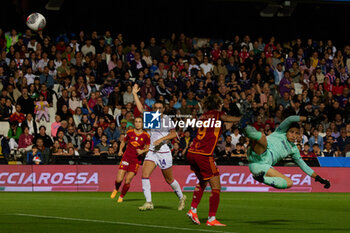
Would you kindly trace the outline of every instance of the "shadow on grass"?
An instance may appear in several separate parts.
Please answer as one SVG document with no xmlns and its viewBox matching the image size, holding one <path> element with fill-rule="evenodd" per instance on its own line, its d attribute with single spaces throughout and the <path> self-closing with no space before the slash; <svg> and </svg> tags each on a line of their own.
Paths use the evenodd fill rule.
<svg viewBox="0 0 350 233">
<path fill-rule="evenodd" d="M 298 220 L 294 220 L 278 219 L 270 219 L 272 220 L 268 220 L 252 221 L 245 221 L 244 223 L 260 225 L 288 225 L 298 222 Z"/>
<path fill-rule="evenodd" d="M 145 199 L 126 199 L 122 202 L 128 203 L 126 202 L 132 202 L 141 201 Z"/>
<path fill-rule="evenodd" d="M 173 207 L 160 205 L 155 205 L 154 208 L 157 209 L 165 209 L 169 210 L 174 209 Z"/>
</svg>

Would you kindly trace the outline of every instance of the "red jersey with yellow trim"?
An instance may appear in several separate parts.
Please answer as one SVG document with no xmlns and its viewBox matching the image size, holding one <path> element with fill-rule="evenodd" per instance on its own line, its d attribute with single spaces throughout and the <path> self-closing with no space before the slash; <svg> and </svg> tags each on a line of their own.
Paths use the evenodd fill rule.
<svg viewBox="0 0 350 233">
<path fill-rule="evenodd" d="M 221 134 L 221 127 L 215 127 L 215 123 L 214 125 L 209 125 L 212 127 L 204 127 L 204 125 L 203 124 L 201 128 L 198 128 L 196 137 L 194 139 L 192 145 L 189 149 L 188 152 L 210 156 L 212 156 L 217 144 L 219 138 Z M 205 121 L 209 119 L 216 122 L 216 121 L 220 121 L 220 117 L 226 113 L 224 112 L 223 112 L 215 110 L 211 110 L 202 114 L 202 115 L 199 120 Z"/>
<path fill-rule="evenodd" d="M 141 159 L 137 153 L 137 149 L 144 149 L 145 145 L 150 145 L 150 135 L 145 131 L 144 130 L 141 134 L 137 134 L 134 130 L 131 130 L 127 131 L 124 141 L 127 142 L 127 146 L 126 150 L 123 155 L 123 160 L 137 160 L 141 161 Z"/>
</svg>

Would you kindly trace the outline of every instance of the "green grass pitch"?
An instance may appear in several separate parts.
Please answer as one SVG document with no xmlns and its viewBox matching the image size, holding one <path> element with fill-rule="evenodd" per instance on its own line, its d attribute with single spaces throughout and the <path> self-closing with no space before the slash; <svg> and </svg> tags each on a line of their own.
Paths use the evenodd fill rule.
<svg viewBox="0 0 350 233">
<path fill-rule="evenodd" d="M 128 193 L 123 203 L 116 203 L 117 198 L 113 200 L 109 197 L 110 193 L 8 193 L 2 192 L 0 196 L 0 232 L 11 233 L 23 232 L 28 233 L 59 233 L 63 232 L 74 233 L 90 233 L 95 232 L 100 233 L 115 232 L 137 233 L 142 232 L 220 232 L 253 233 L 265 232 L 269 233 L 308 232 L 350 232 L 350 193 L 222 193 L 221 200 L 217 216 L 218 220 L 228 225 L 227 227 L 209 227 L 205 226 L 208 210 L 208 203 L 209 193 L 205 193 L 197 211 L 202 224 L 198 226 L 193 224 L 185 215 L 190 205 L 193 193 L 186 193 L 188 200 L 185 211 L 177 211 L 178 200 L 173 193 L 153 193 L 154 211 L 140 212 L 137 207 L 144 203 L 143 193 Z"/>
</svg>

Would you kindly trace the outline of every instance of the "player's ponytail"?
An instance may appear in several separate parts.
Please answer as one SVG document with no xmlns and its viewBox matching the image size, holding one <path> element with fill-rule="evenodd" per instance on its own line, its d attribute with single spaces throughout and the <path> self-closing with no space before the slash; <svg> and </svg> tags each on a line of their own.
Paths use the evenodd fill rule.
<svg viewBox="0 0 350 233">
<path fill-rule="evenodd" d="M 216 95 L 211 95 L 204 98 L 203 103 L 204 109 L 206 109 L 208 111 L 212 110 L 216 110 L 220 109 L 220 105 L 221 106 L 223 102 L 222 98 Z"/>
</svg>

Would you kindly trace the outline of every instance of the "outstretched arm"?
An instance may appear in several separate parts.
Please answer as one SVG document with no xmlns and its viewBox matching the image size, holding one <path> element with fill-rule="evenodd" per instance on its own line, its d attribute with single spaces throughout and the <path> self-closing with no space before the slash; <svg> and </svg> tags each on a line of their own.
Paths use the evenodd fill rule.
<svg viewBox="0 0 350 233">
<path fill-rule="evenodd" d="M 228 122 L 239 122 L 241 118 L 242 117 L 238 117 L 227 115 L 221 115 L 220 120 Z"/>
<path fill-rule="evenodd" d="M 315 179 L 316 182 L 321 182 L 319 183 L 324 184 L 324 188 L 328 189 L 329 187 L 330 189 L 330 182 L 327 180 L 322 178 L 309 167 L 304 161 L 300 155 L 300 153 L 299 151 L 293 155 L 293 159 L 298 166 L 308 175 Z"/>
<path fill-rule="evenodd" d="M 292 123 L 302 121 L 306 121 L 306 117 L 302 116 L 294 115 L 288 117 L 281 123 L 277 129 L 277 131 L 287 132 L 287 131 Z"/>
<path fill-rule="evenodd" d="M 142 113 L 144 112 L 144 110 L 143 106 L 137 94 L 138 93 L 140 89 L 138 85 L 139 84 L 135 84 L 132 89 L 133 96 L 137 107 L 141 114 Z"/>
<path fill-rule="evenodd" d="M 300 155 L 300 152 L 299 155 L 295 154 L 294 156 L 293 154 L 293 159 L 296 164 L 308 175 L 314 178 L 316 177 L 315 174 L 315 173 L 305 162 Z"/>
</svg>

